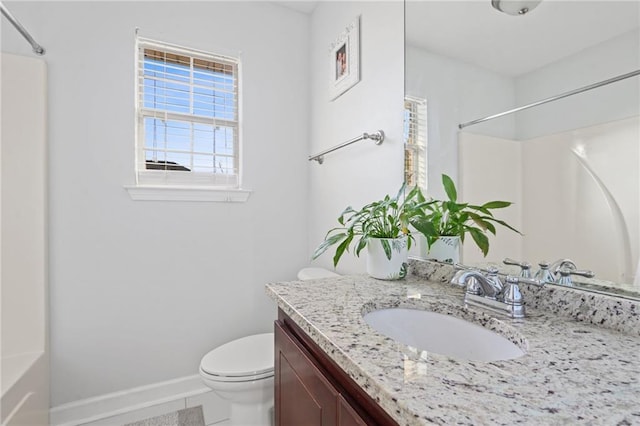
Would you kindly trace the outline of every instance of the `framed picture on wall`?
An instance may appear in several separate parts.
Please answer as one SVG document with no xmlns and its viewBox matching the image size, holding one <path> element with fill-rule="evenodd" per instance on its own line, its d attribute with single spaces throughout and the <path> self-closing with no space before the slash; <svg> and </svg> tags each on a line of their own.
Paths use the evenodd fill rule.
<svg viewBox="0 0 640 426">
<path fill-rule="evenodd" d="M 358 15 L 345 29 L 330 46 L 329 53 L 329 94 L 330 100 L 334 100 L 358 83 L 360 79 L 360 59 L 359 44 L 360 18 Z"/>
</svg>

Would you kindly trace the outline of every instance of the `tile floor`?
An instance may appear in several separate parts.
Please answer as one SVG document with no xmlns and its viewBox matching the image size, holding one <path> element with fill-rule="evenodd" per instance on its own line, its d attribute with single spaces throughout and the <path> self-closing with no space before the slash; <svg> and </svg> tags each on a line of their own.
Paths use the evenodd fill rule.
<svg viewBox="0 0 640 426">
<path fill-rule="evenodd" d="M 192 407 L 183 409 L 166 414 L 127 424 L 126 426 L 205 426 L 203 414 L 202 406 Z"/>
<path fill-rule="evenodd" d="M 203 409 L 204 418 L 206 426 L 214 425 L 219 426 L 229 425 L 228 418 L 229 408 L 227 403 L 211 392 L 206 392 L 192 397 L 182 398 L 172 401 L 133 411 L 123 414 L 83 424 L 83 426 L 121 426 L 130 423 L 166 414 L 186 408 L 202 405 Z"/>
</svg>

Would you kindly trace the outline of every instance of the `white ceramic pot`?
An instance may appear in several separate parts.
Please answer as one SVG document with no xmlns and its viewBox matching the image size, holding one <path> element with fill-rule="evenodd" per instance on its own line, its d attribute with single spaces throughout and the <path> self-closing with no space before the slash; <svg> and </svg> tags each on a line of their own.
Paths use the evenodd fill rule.
<svg viewBox="0 0 640 426">
<path fill-rule="evenodd" d="M 371 238 L 367 245 L 368 254 L 367 259 L 367 272 L 371 277 L 384 280 L 396 280 L 404 278 L 407 274 L 408 260 L 407 236 L 393 239 L 387 239 Z M 391 259 L 388 258 L 384 250 L 383 241 L 387 243 L 391 250 Z"/>
<path fill-rule="evenodd" d="M 459 263 L 460 259 L 460 237 L 455 236 L 441 236 L 427 249 L 426 258 L 428 259 L 448 263 Z"/>
</svg>

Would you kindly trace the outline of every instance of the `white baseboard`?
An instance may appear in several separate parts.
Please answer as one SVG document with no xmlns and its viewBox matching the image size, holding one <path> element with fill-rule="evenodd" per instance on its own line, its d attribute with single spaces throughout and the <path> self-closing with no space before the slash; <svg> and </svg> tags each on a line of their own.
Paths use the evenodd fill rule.
<svg viewBox="0 0 640 426">
<path fill-rule="evenodd" d="M 91 422 L 141 409 L 201 394 L 210 391 L 202 381 L 199 375 L 185 377 L 94 397 L 72 402 L 55 407 L 50 410 L 50 421 L 52 426 L 73 426 Z"/>
</svg>

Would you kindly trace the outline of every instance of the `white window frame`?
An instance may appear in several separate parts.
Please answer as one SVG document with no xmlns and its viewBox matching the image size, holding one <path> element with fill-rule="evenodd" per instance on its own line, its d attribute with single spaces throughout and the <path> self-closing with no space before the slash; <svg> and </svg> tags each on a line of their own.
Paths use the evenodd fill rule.
<svg viewBox="0 0 640 426">
<path fill-rule="evenodd" d="M 404 105 L 404 130 L 403 135 L 405 152 L 404 163 L 404 178 L 407 185 L 416 185 L 427 194 L 428 186 L 428 181 L 427 166 L 428 162 L 427 153 L 428 136 L 427 119 L 427 99 L 406 95 Z M 416 243 L 410 251 L 410 255 L 420 258 L 426 258 L 425 254 L 428 252 L 428 245 L 426 239 L 423 235 L 419 235 L 416 239 Z M 409 177 L 411 174 L 413 178 Z"/>
<path fill-rule="evenodd" d="M 135 166 L 136 184 L 125 186 L 133 200 L 213 201 L 234 202 L 243 202 L 247 200 L 252 191 L 241 188 L 242 166 L 242 140 L 240 86 L 240 59 L 186 48 L 171 44 L 144 38 L 136 37 L 135 56 L 136 60 L 135 75 L 135 108 L 136 112 L 135 151 Z M 233 65 L 235 72 L 235 105 L 236 109 L 235 120 L 227 120 L 216 118 L 202 117 L 194 114 L 144 108 L 142 92 L 141 75 L 144 58 L 144 49 L 152 49 L 173 54 L 189 57 L 192 68 L 194 60 L 201 60 Z M 145 118 L 160 118 L 164 120 L 177 120 L 185 122 L 220 125 L 236 129 L 233 152 L 235 174 L 211 173 L 171 170 L 148 170 L 145 158 L 145 145 L 144 122 Z M 192 148 L 191 155 L 195 154 Z"/>
<path fill-rule="evenodd" d="M 406 182 L 408 174 L 414 177 L 406 183 L 411 186 L 418 185 L 422 190 L 427 190 L 428 181 L 427 176 L 427 146 L 428 142 L 427 123 L 427 103 L 426 99 L 410 96 L 405 96 L 405 129 L 404 133 L 405 153 L 405 165 L 404 170 Z M 407 122 L 406 113 L 409 117 Z"/>
</svg>

